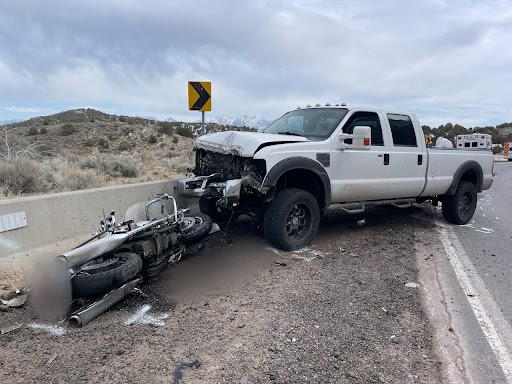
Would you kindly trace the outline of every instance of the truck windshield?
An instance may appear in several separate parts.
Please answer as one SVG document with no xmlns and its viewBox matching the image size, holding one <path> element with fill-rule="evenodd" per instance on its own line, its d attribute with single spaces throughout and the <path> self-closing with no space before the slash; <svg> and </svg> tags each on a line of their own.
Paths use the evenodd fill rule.
<svg viewBox="0 0 512 384">
<path fill-rule="evenodd" d="M 275 121 L 262 132 L 266 133 L 292 135 L 301 136 L 315 140 L 323 140 L 329 137 L 347 113 L 349 109 L 343 108 L 308 108 L 295 110 L 287 113 Z"/>
</svg>

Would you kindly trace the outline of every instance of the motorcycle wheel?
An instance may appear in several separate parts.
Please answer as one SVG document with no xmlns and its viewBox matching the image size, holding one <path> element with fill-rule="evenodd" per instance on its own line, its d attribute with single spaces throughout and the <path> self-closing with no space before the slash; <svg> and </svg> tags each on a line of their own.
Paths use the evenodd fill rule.
<svg viewBox="0 0 512 384">
<path fill-rule="evenodd" d="M 142 260 L 137 254 L 128 252 L 122 252 L 109 255 L 105 257 L 98 257 L 82 265 L 80 271 L 71 279 L 73 297 L 80 297 L 96 295 L 105 292 L 122 285 L 137 275 L 142 270 Z"/>
<path fill-rule="evenodd" d="M 194 244 L 198 242 L 207 236 L 210 232 L 212 228 L 213 222 L 211 218 L 207 215 L 203 213 L 186 213 L 184 216 L 184 220 L 182 224 L 181 231 L 181 241 L 186 245 L 190 245 Z"/>
</svg>

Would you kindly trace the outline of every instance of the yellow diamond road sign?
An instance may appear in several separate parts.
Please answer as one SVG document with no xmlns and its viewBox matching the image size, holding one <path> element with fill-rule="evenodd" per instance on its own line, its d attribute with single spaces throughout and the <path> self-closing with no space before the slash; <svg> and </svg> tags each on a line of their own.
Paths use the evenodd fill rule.
<svg viewBox="0 0 512 384">
<path fill-rule="evenodd" d="M 188 83 L 188 92 L 189 110 L 204 111 L 211 111 L 211 82 L 196 82 L 192 81 Z"/>
</svg>

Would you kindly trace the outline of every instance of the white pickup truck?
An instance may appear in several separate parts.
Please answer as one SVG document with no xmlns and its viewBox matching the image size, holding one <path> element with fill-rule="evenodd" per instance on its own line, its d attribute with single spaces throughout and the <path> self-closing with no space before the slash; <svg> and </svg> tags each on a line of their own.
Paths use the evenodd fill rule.
<svg viewBox="0 0 512 384">
<path fill-rule="evenodd" d="M 493 155 L 491 151 L 468 151 L 461 149 L 427 149 L 420 123 L 414 114 L 378 110 L 370 108 L 351 108 L 343 106 L 317 106 L 289 111 L 261 132 L 220 132 L 201 136 L 195 141 L 196 161 L 193 177 L 179 180 L 179 193 L 186 197 L 199 197 L 200 210 L 218 220 L 235 217 L 240 213 L 250 214 L 262 220 L 266 239 L 274 246 L 287 250 L 297 249 L 311 242 L 318 230 L 321 213 L 331 204 L 338 204 L 349 213 L 362 213 L 367 207 L 385 204 L 405 205 L 430 200 L 436 205 L 441 201 L 443 217 L 450 223 L 465 224 L 472 218 L 477 204 L 477 193 L 491 187 L 493 175 Z"/>
</svg>

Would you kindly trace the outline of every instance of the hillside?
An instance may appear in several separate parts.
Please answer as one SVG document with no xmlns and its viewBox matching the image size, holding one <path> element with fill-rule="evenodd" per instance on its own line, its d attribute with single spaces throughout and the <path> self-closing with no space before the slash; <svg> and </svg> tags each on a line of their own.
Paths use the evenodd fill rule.
<svg viewBox="0 0 512 384">
<path fill-rule="evenodd" d="M 192 149 L 193 138 L 200 132 L 201 124 L 151 120 L 146 118 L 111 115 L 92 109 L 77 109 L 0 126 L 0 195 L 6 196 L 81 189 L 122 183 L 137 182 L 183 176 L 192 168 L 194 159 Z M 239 130 L 251 130 L 246 127 L 242 128 L 210 123 L 206 125 L 209 132 L 234 129 Z"/>
</svg>

